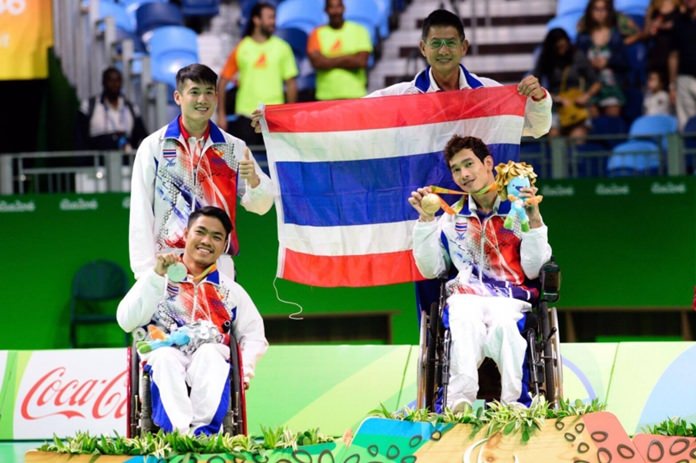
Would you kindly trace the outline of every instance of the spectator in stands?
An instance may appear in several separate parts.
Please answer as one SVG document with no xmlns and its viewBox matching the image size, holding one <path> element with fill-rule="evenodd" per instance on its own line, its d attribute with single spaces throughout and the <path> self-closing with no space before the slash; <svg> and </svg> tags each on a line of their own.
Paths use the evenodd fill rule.
<svg viewBox="0 0 696 463">
<path fill-rule="evenodd" d="M 551 256 L 551 248 L 548 242 L 548 230 L 539 211 L 538 201 L 530 201 L 526 207 L 530 228 L 527 232 L 505 230 L 507 212 L 504 186 L 500 180 L 510 177 L 499 171 L 497 180 L 493 157 L 480 138 L 454 135 L 444 148 L 444 158 L 455 182 L 467 195 L 453 206 L 458 214 L 442 214 L 438 220 L 432 212 L 426 212 L 421 205 L 422 198 L 430 192 L 430 187 L 423 187 L 411 193 L 408 202 L 420 215 L 413 228 L 413 256 L 422 275 L 427 278 L 447 277 L 453 267 L 458 276 L 447 284 L 451 341 L 450 373 L 447 405 L 457 413 L 470 407 L 476 399 L 478 388 L 478 367 L 486 355 L 496 361 L 501 375 L 501 402 L 508 404 L 528 401 L 522 394 L 523 366 L 527 345 L 516 324 L 531 307 L 536 291 L 527 286 L 529 281 L 538 277 L 542 266 Z M 538 189 L 533 186 L 520 189 L 523 200 L 534 198 Z"/>
<path fill-rule="evenodd" d="M 626 75 L 629 68 L 628 57 L 625 42 L 629 37 L 625 39 L 619 28 L 619 18 L 623 18 L 635 26 L 629 18 L 614 11 L 611 0 L 591 0 L 587 6 L 584 17 L 580 21 L 579 32 L 576 40 L 578 48 L 586 54 L 601 84 L 601 89 L 590 101 L 591 109 L 594 115 L 602 114 L 619 117 L 621 113 L 621 109 L 625 103 L 625 97 L 622 88 L 626 81 Z M 637 26 L 634 33 L 639 34 Z M 630 39 L 635 40 L 632 35 Z"/>
<path fill-rule="evenodd" d="M 297 87 L 296 78 L 298 70 L 291 47 L 283 40 L 273 35 L 275 30 L 275 8 L 271 3 L 259 2 L 253 8 L 243 38 L 229 56 L 221 73 L 218 88 L 218 124 L 224 131 L 228 128 L 226 110 L 226 88 L 229 82 L 235 80 L 237 88 L 235 106 L 236 121 L 229 127 L 230 131 L 250 145 L 262 145 L 264 139 L 250 128 L 250 115 L 261 104 L 281 104 L 285 102 L 293 103 L 297 101 Z"/>
<path fill-rule="evenodd" d="M 247 292 L 231 278 L 217 271 L 216 261 L 229 244 L 232 224 L 227 214 L 220 208 L 208 206 L 193 212 L 189 217 L 186 230 L 184 254 L 170 253 L 159 254 L 152 267 L 137 281 L 118 306 L 117 321 L 125 332 L 141 331 L 145 338 L 137 344 L 141 357 L 147 360 L 153 378 L 152 415 L 154 423 L 166 432 L 178 431 L 184 434 L 215 434 L 219 432 L 229 402 L 226 390 L 229 373 L 229 334 L 233 333 L 240 344 L 244 386 L 248 387 L 255 365 L 267 349 L 263 320 Z M 173 345 L 157 344 L 157 337 L 144 334 L 153 332 L 172 341 L 177 340 Z"/>
<path fill-rule="evenodd" d="M 669 62 L 670 96 L 675 103 L 680 129 L 684 127 L 688 119 L 696 114 L 696 45 L 696 0 L 684 0 L 685 9 L 675 20 L 672 39 L 670 46 Z"/>
<path fill-rule="evenodd" d="M 596 75 L 585 54 L 573 45 L 569 36 L 563 28 L 555 28 L 547 33 L 543 43 L 541 52 L 534 68 L 533 74 L 538 76 L 543 84 L 551 94 L 554 102 L 552 124 L 549 136 L 559 136 L 584 137 L 588 134 L 589 114 L 586 108 L 591 98 L 599 92 L 601 85 L 597 80 Z"/>
<path fill-rule="evenodd" d="M 366 69 L 372 48 L 369 32 L 361 25 L 344 19 L 345 7 L 342 0 L 325 0 L 325 10 L 329 19 L 329 23 L 314 29 L 309 37 L 307 47 L 308 58 L 316 71 L 316 100 L 324 100 L 358 98 L 366 95 L 367 77 Z"/>
<path fill-rule="evenodd" d="M 647 77 L 646 89 L 644 93 L 643 106 L 643 115 L 665 114 L 669 115 L 672 114 L 672 109 L 669 94 L 665 89 L 665 79 L 661 73 L 657 70 L 649 70 Z"/>
<path fill-rule="evenodd" d="M 584 14 L 578 22 L 578 34 L 590 34 L 595 30 L 601 27 L 607 27 L 617 30 L 625 45 L 630 45 L 642 39 L 643 33 L 633 20 L 629 16 L 617 11 L 614 7 L 613 0 L 590 0 L 587 4 Z"/>
<path fill-rule="evenodd" d="M 129 101 L 122 93 L 122 86 L 123 80 L 121 72 L 112 66 L 102 72 L 102 93 L 84 100 L 81 104 L 78 120 L 78 137 L 77 144 L 79 149 L 120 150 L 130 151 L 138 146 L 147 133 L 138 108 L 135 104 Z"/>
<path fill-rule="evenodd" d="M 680 11 L 681 7 L 681 0 L 652 0 L 647 10 L 645 17 L 645 25 L 643 35 L 647 41 L 648 46 L 646 64 L 648 69 L 653 69 L 665 76 L 668 75 L 668 57 L 670 49 L 671 36 L 674 22 Z"/>
<path fill-rule="evenodd" d="M 274 188 L 269 177 L 263 173 L 243 141 L 223 131 L 210 120 L 215 113 L 217 74 L 208 67 L 200 64 L 191 64 L 177 71 L 174 98 L 181 111 L 180 115 L 167 125 L 148 136 L 141 144 L 137 152 L 133 168 L 130 203 L 129 238 L 130 264 L 137 279 L 154 267 L 157 254 L 173 249 L 183 249 L 186 225 L 189 215 L 200 207 L 210 205 L 223 208 L 234 224 L 238 197 L 246 210 L 263 215 L 273 206 Z M 227 250 L 218 263 L 222 272 L 234 279 L 234 269 L 231 257 L 239 251 L 234 229 Z"/>
</svg>

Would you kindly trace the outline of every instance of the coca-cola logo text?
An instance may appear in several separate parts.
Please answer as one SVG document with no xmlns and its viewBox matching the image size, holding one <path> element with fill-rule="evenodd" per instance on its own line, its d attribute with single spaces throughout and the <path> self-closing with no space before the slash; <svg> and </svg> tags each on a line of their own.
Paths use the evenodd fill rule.
<svg viewBox="0 0 696 463">
<path fill-rule="evenodd" d="M 68 418 L 85 418 L 102 419 L 110 415 L 116 419 L 126 416 L 128 399 L 126 393 L 125 380 L 127 376 L 127 369 L 112 379 L 72 378 L 66 377 L 66 367 L 58 367 L 51 370 L 37 380 L 22 400 L 21 417 L 27 420 L 36 420 L 57 415 L 62 415 Z"/>
</svg>

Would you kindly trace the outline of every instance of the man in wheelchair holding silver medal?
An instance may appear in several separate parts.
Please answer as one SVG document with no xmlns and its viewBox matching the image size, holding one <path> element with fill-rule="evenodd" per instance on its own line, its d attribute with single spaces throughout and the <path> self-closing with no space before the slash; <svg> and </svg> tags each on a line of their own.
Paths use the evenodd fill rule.
<svg viewBox="0 0 696 463">
<path fill-rule="evenodd" d="M 228 406 L 229 394 L 227 381 L 230 374 L 230 335 L 238 341 L 241 352 L 241 364 L 244 388 L 248 387 L 256 363 L 268 347 L 261 316 L 247 292 L 237 283 L 217 270 L 216 261 L 227 247 L 232 227 L 230 219 L 222 209 L 210 205 L 194 211 L 190 216 L 185 234 L 184 254 L 168 253 L 157 255 L 155 267 L 139 279 L 120 303 L 117 312 L 118 323 L 124 331 L 133 333 L 137 351 L 151 377 L 152 422 L 166 432 L 177 431 L 182 433 L 211 434 L 219 432 Z"/>
</svg>

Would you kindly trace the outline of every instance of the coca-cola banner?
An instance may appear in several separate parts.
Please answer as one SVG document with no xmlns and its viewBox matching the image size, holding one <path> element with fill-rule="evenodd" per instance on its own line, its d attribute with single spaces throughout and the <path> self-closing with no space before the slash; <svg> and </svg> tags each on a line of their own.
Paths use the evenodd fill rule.
<svg viewBox="0 0 696 463">
<path fill-rule="evenodd" d="M 73 435 L 79 430 L 97 434 L 112 434 L 116 432 L 124 436 L 126 430 L 127 396 L 126 392 L 127 376 L 127 357 L 125 349 L 82 349 L 80 350 L 18 351 L 0 352 L 0 368 L 4 367 L 15 377 L 15 381 L 8 381 L 8 374 L 4 378 L 0 408 L 5 416 L 14 416 L 14 420 L 2 420 L 0 427 L 0 439 L 37 439 L 50 438 L 55 434 L 61 437 Z"/>
</svg>

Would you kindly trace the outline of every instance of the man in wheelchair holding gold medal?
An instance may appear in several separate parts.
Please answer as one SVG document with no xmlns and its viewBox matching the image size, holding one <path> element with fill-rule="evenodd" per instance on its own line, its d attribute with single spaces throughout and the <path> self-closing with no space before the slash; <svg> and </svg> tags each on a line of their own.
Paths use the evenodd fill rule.
<svg viewBox="0 0 696 463">
<path fill-rule="evenodd" d="M 507 177 L 503 183 L 496 182 L 493 158 L 486 145 L 479 138 L 454 135 L 444 148 L 444 157 L 455 182 L 461 189 L 462 199 L 451 206 L 442 204 L 446 212 L 436 219 L 437 206 L 431 208 L 432 194 L 438 192 L 438 187 L 421 187 L 407 199 L 420 216 L 414 227 L 413 254 L 418 268 L 425 278 L 445 278 L 453 273 L 457 276 L 444 284 L 442 298 L 448 309 L 439 314 L 449 325 L 448 374 L 442 380 L 447 386 L 445 404 L 456 412 L 465 411 L 476 400 L 479 387 L 478 369 L 486 356 L 497 364 L 501 379 L 500 401 L 506 404 L 528 404 L 530 399 L 523 385 L 523 368 L 528 342 L 520 333 L 520 322 L 539 297 L 539 289 L 531 282 L 538 278 L 543 265 L 551 258 L 551 248 L 548 242 L 548 231 L 539 210 L 540 197 L 536 196 L 535 177 L 530 167 L 523 163 L 512 163 L 496 167 L 500 177 Z M 513 177 L 526 176 L 532 182 L 518 187 L 515 195 L 524 205 L 526 226 L 511 223 L 511 204 L 505 191 L 510 192 L 509 169 L 516 171 Z"/>
</svg>

